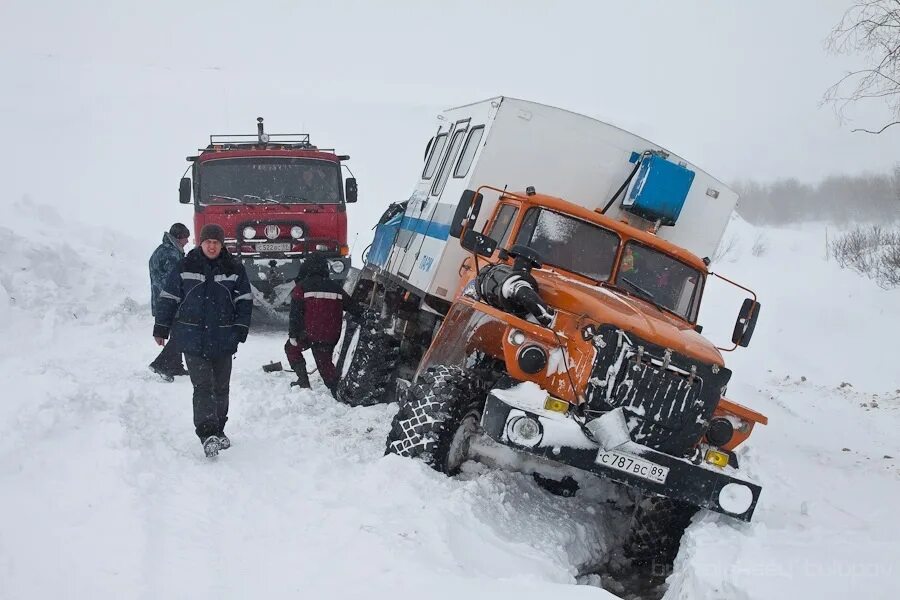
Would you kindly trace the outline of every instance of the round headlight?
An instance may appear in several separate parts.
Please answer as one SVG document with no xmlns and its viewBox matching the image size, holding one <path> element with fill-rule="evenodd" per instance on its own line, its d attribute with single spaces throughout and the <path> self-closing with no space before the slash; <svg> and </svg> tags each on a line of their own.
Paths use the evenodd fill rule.
<svg viewBox="0 0 900 600">
<path fill-rule="evenodd" d="M 290 232 L 291 236 L 296 239 L 302 238 L 304 234 L 304 229 L 300 226 L 292 226 Z"/>
<path fill-rule="evenodd" d="M 530 345 L 522 348 L 518 354 L 518 363 L 520 368 L 527 374 L 535 374 L 544 369 L 547 363 L 547 353 L 541 347 L 534 345 Z"/>
<path fill-rule="evenodd" d="M 265 228 L 265 234 L 268 239 L 274 239 L 278 237 L 280 233 L 280 228 L 276 225 L 267 225 Z"/>
<path fill-rule="evenodd" d="M 744 485 L 737 483 L 727 483 L 720 491 L 718 497 L 719 505 L 726 511 L 735 515 L 740 515 L 746 512 L 751 506 L 753 502 L 753 494 L 750 488 Z"/>
<path fill-rule="evenodd" d="M 511 344 L 518 346 L 524 343 L 526 339 L 525 335 L 521 330 L 512 329 L 509 334 L 508 339 Z"/>
<path fill-rule="evenodd" d="M 509 440 L 515 444 L 526 447 L 534 447 L 541 441 L 543 433 L 541 423 L 535 419 L 528 416 L 518 416 L 511 420 L 507 426 L 507 436 Z"/>
<path fill-rule="evenodd" d="M 726 445 L 732 439 L 734 432 L 734 428 L 731 422 L 725 418 L 718 417 L 712 419 L 706 432 L 706 436 L 707 440 L 711 445 L 719 447 Z"/>
<path fill-rule="evenodd" d="M 342 273 L 345 269 L 345 264 L 341 261 L 332 261 L 330 264 L 331 271 L 337 274 Z"/>
<path fill-rule="evenodd" d="M 248 226 L 243 229 L 242 235 L 244 239 L 252 239 L 256 237 L 256 230 L 253 226 Z"/>
</svg>

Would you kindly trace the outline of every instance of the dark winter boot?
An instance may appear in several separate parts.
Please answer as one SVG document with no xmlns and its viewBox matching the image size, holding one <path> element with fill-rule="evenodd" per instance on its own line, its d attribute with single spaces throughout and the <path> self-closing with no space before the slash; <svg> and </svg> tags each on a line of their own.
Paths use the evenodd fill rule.
<svg viewBox="0 0 900 600">
<path fill-rule="evenodd" d="M 149 369 L 154 373 L 161 377 L 163 381 L 170 382 L 174 382 L 174 376 L 170 373 L 163 369 L 152 363 L 149 365 Z"/>
<path fill-rule="evenodd" d="M 223 449 L 222 444 L 222 440 L 217 436 L 210 436 L 202 440 L 203 447 L 205 455 L 209 458 L 217 456 L 219 451 Z"/>
<path fill-rule="evenodd" d="M 220 441 L 220 450 L 226 450 L 230 448 L 231 444 L 230 440 L 224 433 L 220 433 L 217 437 L 219 437 Z"/>
<path fill-rule="evenodd" d="M 305 369 L 305 365 L 301 366 L 292 366 L 293 369 L 297 376 L 297 380 L 290 383 L 291 387 L 298 387 L 302 389 L 307 389 L 311 387 L 308 375 Z"/>
</svg>

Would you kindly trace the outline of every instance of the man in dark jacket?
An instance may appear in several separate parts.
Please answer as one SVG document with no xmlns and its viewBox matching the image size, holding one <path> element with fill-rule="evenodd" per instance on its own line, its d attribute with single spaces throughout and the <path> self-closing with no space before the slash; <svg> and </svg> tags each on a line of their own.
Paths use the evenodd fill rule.
<svg viewBox="0 0 900 600">
<path fill-rule="evenodd" d="M 224 431 L 229 405 L 229 392 L 232 358 L 239 343 L 246 341 L 249 330 L 252 308 L 251 288 L 243 265 L 232 257 L 224 247 L 224 231 L 219 225 L 209 224 L 201 228 L 200 247 L 190 251 L 171 273 L 160 295 L 153 335 L 159 345 L 163 345 L 171 332 L 173 341 L 184 354 L 193 387 L 193 404 L 194 424 L 207 456 L 214 456 L 221 450 L 229 448 L 231 444 Z"/>
<path fill-rule="evenodd" d="M 190 235 L 189 229 L 183 223 L 174 223 L 167 232 L 163 234 L 162 242 L 153 253 L 149 261 L 149 268 L 151 287 L 151 311 L 153 316 L 157 317 L 157 302 L 161 291 L 170 273 L 184 256 L 184 250 Z M 165 345 L 157 357 L 149 366 L 150 370 L 159 375 L 166 381 L 171 382 L 176 375 L 186 375 L 187 373 L 182 363 L 181 354 L 174 343 Z"/>
<path fill-rule="evenodd" d="M 344 309 L 352 313 L 357 312 L 350 298 L 338 283 L 330 279 L 327 261 L 321 255 L 312 255 L 303 262 L 292 292 L 289 322 L 289 338 L 285 345 L 285 351 L 290 365 L 299 379 L 291 384 L 305 389 L 310 387 L 303 351 L 311 348 L 320 375 L 333 396 L 339 379 L 332 357 L 334 349 L 341 334 Z"/>
</svg>

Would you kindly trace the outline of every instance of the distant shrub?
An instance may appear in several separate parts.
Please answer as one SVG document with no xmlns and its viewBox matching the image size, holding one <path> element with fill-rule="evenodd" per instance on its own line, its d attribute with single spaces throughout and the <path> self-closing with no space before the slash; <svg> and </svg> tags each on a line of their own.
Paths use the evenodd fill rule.
<svg viewBox="0 0 900 600">
<path fill-rule="evenodd" d="M 886 289 L 900 286 L 900 230 L 890 230 L 877 225 L 867 227 L 859 226 L 852 230 L 837 237 L 830 245 L 829 249 L 831 254 L 842 268 L 848 268 L 874 279 L 878 285 Z"/>
<path fill-rule="evenodd" d="M 722 239 L 711 259 L 712 263 L 719 263 L 727 259 L 734 260 L 738 252 L 739 246 L 739 238 L 735 235 L 729 235 L 722 238 Z"/>
<path fill-rule="evenodd" d="M 752 255 L 756 257 L 760 257 L 765 255 L 768 249 L 768 244 L 767 240 L 763 234 L 758 234 L 751 249 Z"/>
</svg>

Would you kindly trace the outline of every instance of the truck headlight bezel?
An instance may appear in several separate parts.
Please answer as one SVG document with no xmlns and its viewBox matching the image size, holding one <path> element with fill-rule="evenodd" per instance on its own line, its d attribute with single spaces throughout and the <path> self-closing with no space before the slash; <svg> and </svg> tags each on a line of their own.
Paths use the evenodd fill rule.
<svg viewBox="0 0 900 600">
<path fill-rule="evenodd" d="M 535 375 L 539 373 L 546 367 L 548 360 L 548 355 L 545 349 L 535 344 L 529 344 L 521 348 L 517 354 L 517 363 L 520 369 L 527 374 L 531 375 Z"/>
</svg>

